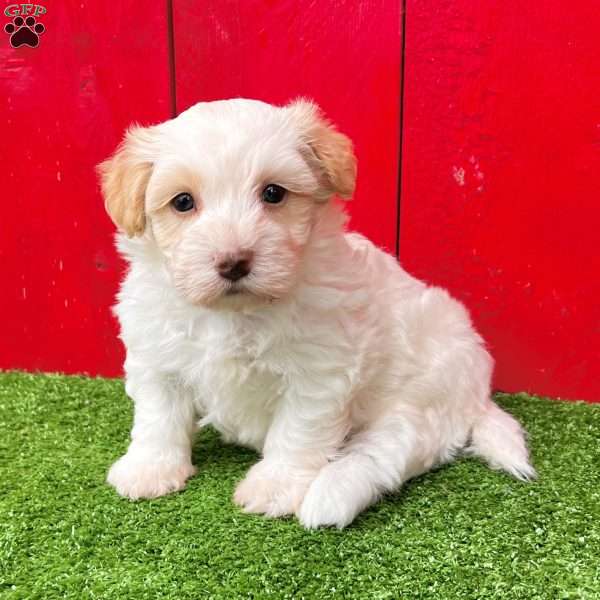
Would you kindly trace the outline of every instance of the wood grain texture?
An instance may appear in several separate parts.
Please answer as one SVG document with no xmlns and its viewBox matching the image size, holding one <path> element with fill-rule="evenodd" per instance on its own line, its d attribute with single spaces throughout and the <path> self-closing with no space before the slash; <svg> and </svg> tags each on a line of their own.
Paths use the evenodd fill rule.
<svg viewBox="0 0 600 600">
<path fill-rule="evenodd" d="M 400 259 L 406 268 L 428 281 L 445 286 L 468 305 L 497 362 L 495 386 L 506 391 L 523 390 L 573 399 L 600 400 L 600 380 L 597 376 L 600 359 L 600 256 L 598 249 L 600 218 L 600 13 L 596 2 L 470 2 L 466 0 L 408 0 L 406 18 L 406 53 Z"/>
<path fill-rule="evenodd" d="M 112 152 L 131 121 L 155 122 L 169 117 L 167 35 L 164 3 L 145 6 L 143 18 L 139 17 L 139 3 L 127 0 L 112 3 L 64 1 L 47 5 L 47 13 L 39 18 L 46 28 L 38 47 L 12 49 L 5 38 L 0 46 L 1 157 L 4 188 L 2 217 L 0 221 L 0 260 L 2 271 L 2 288 L 0 296 L 0 368 L 21 368 L 31 370 L 98 373 L 114 376 L 122 371 L 123 351 L 116 337 L 116 324 L 110 312 L 122 267 L 113 248 L 113 226 L 105 215 L 93 167 Z"/>
<path fill-rule="evenodd" d="M 298 96 L 308 96 L 315 99 L 340 129 L 354 140 L 359 163 L 358 187 L 354 198 L 349 205 L 353 226 L 390 251 L 395 250 L 396 232 L 401 37 L 400 24 L 400 4 L 398 0 L 337 0 L 329 2 L 290 0 L 174 0 L 174 22 L 177 94 L 177 107 L 180 111 L 199 101 L 238 97 L 250 97 L 274 103 L 285 103 Z"/>
<path fill-rule="evenodd" d="M 355 142 L 360 167 L 356 198 L 349 204 L 353 226 L 390 251 L 396 244 L 397 186 L 401 41 L 400 1 L 174 0 L 174 73 L 169 70 L 168 3 L 143 5 L 129 0 L 91 4 L 69 1 L 53 4 L 39 19 L 46 27 L 38 48 L 10 48 L 7 36 L 0 46 L 1 161 L 5 184 L 0 233 L 0 262 L 3 277 L 0 298 L 0 368 L 120 374 L 123 355 L 110 309 L 123 267 L 113 250 L 113 227 L 103 210 L 93 166 L 113 151 L 127 124 L 159 122 L 171 116 L 176 91 L 178 112 L 197 101 L 245 95 L 280 104 L 300 95 L 312 96 Z M 523 390 L 569 398 L 600 399 L 600 382 L 596 376 L 600 355 L 600 255 L 597 250 L 600 220 L 600 12 L 591 0 L 566 5 L 556 0 L 540 3 L 407 0 L 402 198 L 400 220 L 400 258 L 405 267 L 419 277 L 444 286 L 467 304 L 497 360 L 496 387 L 509 391 Z"/>
</svg>

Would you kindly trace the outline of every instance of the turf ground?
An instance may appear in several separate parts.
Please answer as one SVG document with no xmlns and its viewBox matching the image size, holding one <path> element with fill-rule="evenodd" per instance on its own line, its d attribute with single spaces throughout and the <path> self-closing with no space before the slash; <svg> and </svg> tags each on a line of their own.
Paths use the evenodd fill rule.
<svg viewBox="0 0 600 600">
<path fill-rule="evenodd" d="M 498 402 L 519 418 L 529 431 L 533 460 L 540 477 L 534 484 L 523 484 L 472 459 L 464 459 L 415 480 L 362 515 L 348 530 L 304 531 L 294 519 L 272 520 L 242 514 L 230 501 L 234 486 L 257 457 L 253 452 L 222 444 L 213 430 L 202 431 L 195 446 L 194 459 L 200 470 L 184 492 L 151 501 L 131 502 L 121 499 L 103 482 L 107 468 L 126 448 L 133 409 L 119 380 L 0 373 L 0 598 L 86 599 L 308 598 L 405 599 L 600 599 L 600 406 L 553 401 L 522 395 L 498 395 Z"/>
</svg>

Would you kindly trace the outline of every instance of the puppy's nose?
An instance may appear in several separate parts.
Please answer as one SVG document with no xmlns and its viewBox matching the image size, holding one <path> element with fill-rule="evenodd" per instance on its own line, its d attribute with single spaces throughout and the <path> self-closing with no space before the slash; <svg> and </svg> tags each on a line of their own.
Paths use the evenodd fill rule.
<svg viewBox="0 0 600 600">
<path fill-rule="evenodd" d="M 216 266 L 217 270 L 221 277 L 234 282 L 246 277 L 251 272 L 251 262 L 254 254 L 250 251 L 241 251 L 235 254 L 230 255 L 218 262 Z"/>
</svg>

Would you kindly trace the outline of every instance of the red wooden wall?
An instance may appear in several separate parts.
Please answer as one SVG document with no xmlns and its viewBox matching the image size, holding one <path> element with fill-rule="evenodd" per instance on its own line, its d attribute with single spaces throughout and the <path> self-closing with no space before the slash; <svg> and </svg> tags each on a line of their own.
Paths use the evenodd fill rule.
<svg viewBox="0 0 600 600">
<path fill-rule="evenodd" d="M 355 140 L 360 167 L 356 198 L 349 204 L 353 226 L 393 252 L 398 243 L 402 264 L 421 278 L 445 286 L 467 303 L 497 360 L 497 387 L 512 391 L 521 389 L 570 398 L 600 399 L 600 385 L 593 375 L 599 357 L 600 323 L 597 239 L 600 183 L 600 96 L 598 31 L 600 14 L 592 0 L 566 6 L 555 0 L 539 3 L 406 0 L 404 19 L 400 0 L 336 0 L 329 2 L 289 0 L 175 0 L 144 5 L 143 14 L 132 0 L 89 4 L 68 0 L 50 5 L 39 19 L 46 27 L 38 48 L 13 48 L 0 39 L 2 171 L 6 185 L 0 231 L 0 258 L 3 286 L 0 296 L 0 367 L 119 375 L 123 356 L 109 308 L 123 267 L 112 248 L 112 226 L 104 213 L 92 167 L 114 149 L 125 127 L 132 121 L 147 123 L 161 121 L 199 101 L 242 95 L 280 103 L 303 94 L 315 98 L 335 122 Z"/>
<path fill-rule="evenodd" d="M 554 0 L 540 2 L 445 0 L 408 0 L 406 14 L 403 155 L 401 197 L 400 257 L 405 267 L 420 277 L 447 287 L 468 305 L 497 362 L 496 387 L 508 390 L 529 390 L 554 396 L 600 400 L 600 233 L 600 6 L 594 1 L 565 2 Z"/>
<path fill-rule="evenodd" d="M 117 328 L 109 309 L 122 268 L 113 249 L 112 226 L 98 194 L 94 166 L 112 151 L 130 121 L 153 122 L 170 117 L 166 6 L 161 3 L 146 5 L 142 23 L 138 14 L 139 2 L 124 0 L 108 3 L 65 0 L 47 5 L 47 13 L 38 18 L 47 28 L 37 48 L 11 48 L 6 34 L 0 26 L 0 100 L 2 108 L 0 158 L 3 186 L 0 226 L 0 262 L 2 273 L 0 300 L 0 367 L 113 375 L 120 373 L 124 353 L 116 338 Z"/>
</svg>

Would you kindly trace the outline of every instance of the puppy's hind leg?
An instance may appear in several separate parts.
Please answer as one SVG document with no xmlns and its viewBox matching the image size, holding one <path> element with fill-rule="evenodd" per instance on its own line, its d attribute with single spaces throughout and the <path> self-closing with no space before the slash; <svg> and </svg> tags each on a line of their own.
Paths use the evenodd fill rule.
<svg viewBox="0 0 600 600">
<path fill-rule="evenodd" d="M 316 528 L 322 526 L 334 526 L 342 528 L 350 524 L 359 513 L 378 500 L 383 493 L 399 488 L 403 482 L 427 471 L 438 461 L 439 452 L 428 443 L 422 433 L 426 424 L 416 415 L 406 411 L 387 415 L 356 434 L 341 451 L 340 457 L 323 467 L 309 489 L 297 515 L 303 525 L 308 528 Z"/>
</svg>

